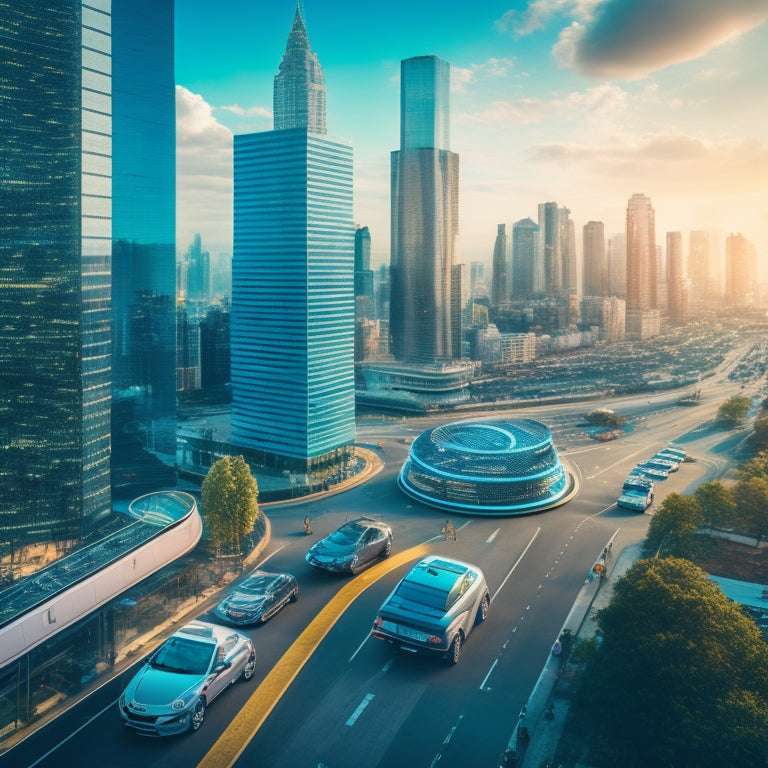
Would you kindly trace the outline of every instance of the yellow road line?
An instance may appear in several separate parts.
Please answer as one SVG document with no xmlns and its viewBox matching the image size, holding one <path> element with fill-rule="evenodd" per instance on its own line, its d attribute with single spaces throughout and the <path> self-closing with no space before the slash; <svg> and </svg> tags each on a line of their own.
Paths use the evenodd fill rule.
<svg viewBox="0 0 768 768">
<path fill-rule="evenodd" d="M 324 607 L 294 642 L 272 669 L 199 764 L 197 768 L 229 768 L 233 766 L 289 686 L 320 643 L 350 604 L 366 589 L 387 573 L 408 562 L 427 555 L 430 549 L 424 544 L 393 555 L 365 571 L 344 585 Z"/>
</svg>

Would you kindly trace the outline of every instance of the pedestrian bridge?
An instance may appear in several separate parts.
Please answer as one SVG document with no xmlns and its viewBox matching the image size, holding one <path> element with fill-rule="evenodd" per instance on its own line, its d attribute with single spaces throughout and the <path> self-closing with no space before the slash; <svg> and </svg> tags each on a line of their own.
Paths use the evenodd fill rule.
<svg viewBox="0 0 768 768">
<path fill-rule="evenodd" d="M 136 499 L 129 505 L 127 525 L 119 530 L 90 545 L 77 550 L 0 591 L 0 669 L 80 620 L 154 573 L 193 549 L 202 535 L 202 522 L 195 497 L 179 490 L 147 494 Z"/>
</svg>

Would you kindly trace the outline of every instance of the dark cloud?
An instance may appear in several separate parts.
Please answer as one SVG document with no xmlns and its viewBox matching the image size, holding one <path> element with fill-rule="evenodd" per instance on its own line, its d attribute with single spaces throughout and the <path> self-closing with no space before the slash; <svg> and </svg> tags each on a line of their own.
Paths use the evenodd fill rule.
<svg viewBox="0 0 768 768">
<path fill-rule="evenodd" d="M 554 51 L 561 63 L 591 76 L 636 78 L 669 65 L 697 58 L 720 44 L 765 22 L 768 17 L 768 3 L 764 0 L 608 0 L 594 9 L 594 15 L 583 24 L 576 22 L 562 32 Z"/>
</svg>

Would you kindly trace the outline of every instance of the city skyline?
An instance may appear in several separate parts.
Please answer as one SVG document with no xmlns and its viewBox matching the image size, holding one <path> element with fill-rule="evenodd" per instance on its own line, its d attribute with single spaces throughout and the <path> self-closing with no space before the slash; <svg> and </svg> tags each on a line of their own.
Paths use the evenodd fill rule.
<svg viewBox="0 0 768 768">
<path fill-rule="evenodd" d="M 768 260 L 768 210 L 764 179 L 768 177 L 768 145 L 761 130 L 768 117 L 761 74 L 768 65 L 768 8 L 761 0 L 737 0 L 726 5 L 707 0 L 634 0 L 539 0 L 535 3 L 486 1 L 469 15 L 453 4 L 426 2 L 399 12 L 396 4 L 366 9 L 338 0 L 331 9 L 308 0 L 303 5 L 312 46 L 322 60 L 329 93 L 329 131 L 352 142 L 355 162 L 354 222 L 370 227 L 374 265 L 389 261 L 389 155 L 398 145 L 399 61 L 418 55 L 437 55 L 452 63 L 451 149 L 462 157 L 459 261 L 481 260 L 490 264 L 498 224 L 536 216 L 538 203 L 553 200 L 568 208 L 578 230 L 589 220 L 604 221 L 606 236 L 623 231 L 626 200 L 637 192 L 652 198 L 657 216 L 657 238 L 663 246 L 665 232 L 718 229 L 722 238 L 739 231 L 756 245 L 761 266 Z M 213 251 L 231 251 L 231 134 L 272 129 L 271 86 L 281 51 L 283 32 L 296 10 L 293 0 L 257 6 L 232 2 L 211 15 L 199 0 L 190 0 L 177 8 L 178 244 L 183 250 L 198 230 Z"/>
</svg>

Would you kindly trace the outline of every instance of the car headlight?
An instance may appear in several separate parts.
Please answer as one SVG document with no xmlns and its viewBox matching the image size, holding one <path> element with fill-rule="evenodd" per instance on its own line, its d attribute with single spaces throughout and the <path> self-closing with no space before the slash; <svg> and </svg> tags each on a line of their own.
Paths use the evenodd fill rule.
<svg viewBox="0 0 768 768">
<path fill-rule="evenodd" d="M 187 707 L 188 702 L 183 699 L 177 699 L 171 705 L 172 709 L 177 710 L 182 710 Z"/>
</svg>

